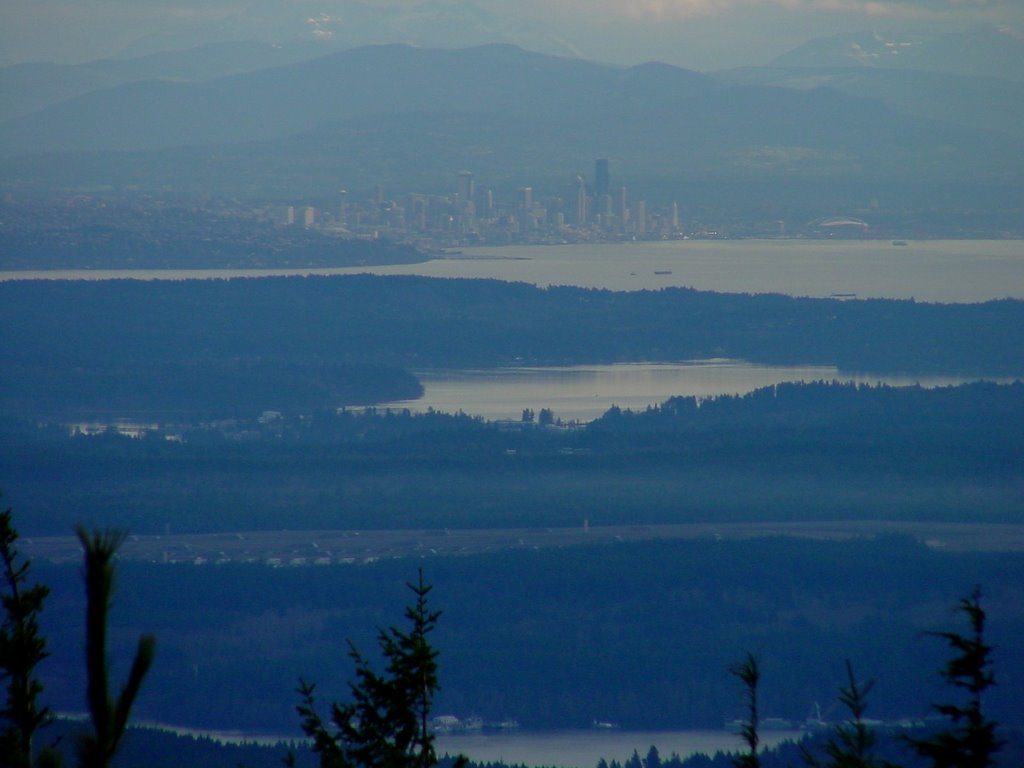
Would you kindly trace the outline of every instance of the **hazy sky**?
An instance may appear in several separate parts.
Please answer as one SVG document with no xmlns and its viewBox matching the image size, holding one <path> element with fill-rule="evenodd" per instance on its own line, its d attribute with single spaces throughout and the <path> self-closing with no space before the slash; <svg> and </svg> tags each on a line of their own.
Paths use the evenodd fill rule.
<svg viewBox="0 0 1024 768">
<path fill-rule="evenodd" d="M 315 39 L 326 46 L 400 41 L 431 45 L 469 45 L 498 40 L 552 52 L 575 53 L 593 59 L 628 64 L 654 59 L 698 69 L 762 63 L 812 37 L 870 29 L 889 32 L 922 28 L 955 29 L 982 23 L 1008 25 L 1024 33 L 1024 0 L 0 0 L 0 63 L 32 60 L 73 62 L 125 53 L 144 53 L 214 41 L 251 39 L 275 42 Z"/>
</svg>

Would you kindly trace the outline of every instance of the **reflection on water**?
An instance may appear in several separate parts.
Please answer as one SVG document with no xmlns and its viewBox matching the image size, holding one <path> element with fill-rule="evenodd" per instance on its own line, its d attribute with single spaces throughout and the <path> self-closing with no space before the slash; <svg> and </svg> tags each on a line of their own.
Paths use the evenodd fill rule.
<svg viewBox="0 0 1024 768">
<path fill-rule="evenodd" d="M 637 363 L 538 368 L 516 368 L 422 372 L 418 374 L 426 392 L 421 399 L 385 404 L 422 413 L 430 408 L 449 413 L 462 412 L 492 420 L 519 420 L 525 409 L 540 410 L 547 407 L 562 421 L 591 421 L 614 405 L 624 409 L 641 410 L 660 403 L 673 396 L 692 396 L 703 398 L 726 394 L 745 394 L 759 388 L 785 382 L 838 381 L 901 386 L 918 384 L 929 387 L 959 384 L 972 379 L 953 376 L 850 375 L 830 366 L 769 366 L 734 360 L 712 359 L 663 364 Z"/>
<path fill-rule="evenodd" d="M 435 746 L 438 754 L 465 755 L 475 762 L 503 762 L 509 765 L 518 764 L 532 767 L 557 766 L 564 768 L 595 768 L 599 760 L 626 762 L 635 750 L 642 758 L 653 745 L 665 759 L 674 753 L 684 758 L 699 752 L 712 756 L 717 752 L 733 752 L 743 748 L 736 733 L 727 730 L 679 731 L 630 731 L 615 729 L 593 729 L 538 732 L 481 732 L 469 734 L 443 734 L 436 737 Z M 169 731 L 178 735 L 211 739 L 222 744 L 256 744 L 271 746 L 303 740 L 299 735 L 273 735 L 236 731 L 200 729 L 143 722 L 139 727 Z M 765 730 L 760 734 L 762 746 L 771 747 L 785 741 L 798 741 L 803 733 L 793 730 Z"/>
<path fill-rule="evenodd" d="M 531 283 L 539 286 L 569 285 L 621 291 L 681 287 L 720 292 L 769 293 L 816 297 L 901 298 L 932 302 L 975 302 L 1003 298 L 1024 298 L 1024 240 L 968 240 L 912 241 L 898 248 L 889 241 L 774 239 L 770 240 L 699 240 L 656 242 L 476 248 L 421 263 L 371 267 L 238 270 L 94 270 L 0 271 L 0 281 L 35 279 L 100 280 L 117 279 L 159 280 L 218 279 L 296 275 L 337 275 L 363 273 L 499 279 Z"/>
<path fill-rule="evenodd" d="M 523 246 L 466 250 L 465 256 L 497 258 L 501 261 L 431 262 L 419 267 L 439 276 L 493 277 L 545 285 L 571 285 L 622 290 L 686 287 L 718 292 L 771 293 L 815 297 L 901 298 L 932 302 L 973 302 L 1010 297 L 1024 299 L 1024 240 L 911 241 L 904 247 L 895 247 L 888 241 L 775 240 L 713 240 L 527 247 Z"/>
<path fill-rule="evenodd" d="M 627 761 L 635 749 L 642 758 L 653 744 L 665 758 L 674 752 L 684 757 L 700 752 L 711 755 L 718 751 L 738 751 L 742 746 L 737 735 L 728 731 L 684 731 L 642 732 L 611 730 L 567 731 L 543 733 L 492 733 L 439 736 L 437 740 L 438 754 L 464 754 L 475 762 L 499 761 L 534 766 L 560 766 L 576 768 L 594 768 L 600 759 Z M 797 740 L 801 734 L 796 731 L 765 731 L 761 735 L 764 746 L 772 746 L 786 740 Z"/>
</svg>

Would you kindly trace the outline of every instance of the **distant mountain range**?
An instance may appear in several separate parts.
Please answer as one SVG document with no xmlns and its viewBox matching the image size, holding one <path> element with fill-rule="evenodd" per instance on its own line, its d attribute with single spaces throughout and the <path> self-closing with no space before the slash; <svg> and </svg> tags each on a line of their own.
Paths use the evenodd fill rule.
<svg viewBox="0 0 1024 768">
<path fill-rule="evenodd" d="M 71 67 L 24 65 L 0 69 L 0 151 L 2 176 L 11 184 L 74 186 L 133 184 L 218 193 L 315 196 L 382 183 L 392 188 L 448 191 L 456 172 L 469 168 L 487 185 L 562 188 L 600 156 L 612 158 L 617 183 L 676 195 L 717 188 L 762 199 L 800 193 L 815 199 L 827 188 L 858 199 L 947 189 L 947 196 L 985 205 L 983 190 L 998 198 L 1021 192 L 1024 175 L 1023 83 L 973 76 L 830 66 L 813 70 L 792 64 L 707 75 L 657 63 L 624 68 L 526 51 L 507 44 L 448 51 L 396 45 L 362 47 L 309 59 L 299 50 L 238 43 L 127 61 L 110 60 Z"/>
<path fill-rule="evenodd" d="M 276 43 L 291 51 L 305 51 L 304 58 L 312 58 L 351 48 L 382 44 L 399 43 L 425 48 L 459 48 L 498 43 L 510 44 L 545 53 L 572 56 L 577 54 L 574 44 L 545 22 L 520 14 L 508 14 L 501 4 L 482 0 L 403 0 L 399 2 L 382 2 L 378 0 L 305 0 L 301 3 L 280 3 L 293 8 L 271 9 L 267 12 L 240 12 L 219 25 L 204 17 L 192 24 L 181 20 L 166 24 L 161 33 L 142 37 L 120 51 L 116 58 L 126 59 L 178 51 L 233 40 L 256 40 Z"/>
<path fill-rule="evenodd" d="M 78 65 L 43 63 L 23 63 L 0 68 L 0 92 L 5 96 L 0 101 L 0 122 L 32 113 L 53 104 L 94 92 L 133 82 L 153 80 L 199 82 L 238 73 L 268 68 L 318 56 L 323 54 L 311 46 L 283 46 L 254 42 L 209 44 L 181 51 L 156 53 L 138 57 L 101 59 Z"/>
<path fill-rule="evenodd" d="M 770 62 L 771 67 L 793 68 L 866 67 L 888 69 L 905 69 L 999 78 L 1024 81 L 1024 37 L 1011 29 L 988 26 L 980 26 L 967 31 L 942 34 L 907 34 L 898 36 L 884 35 L 870 31 L 813 39 Z"/>
<path fill-rule="evenodd" d="M 782 87 L 800 90 L 831 89 L 853 97 L 877 100 L 899 112 L 968 127 L 982 131 L 995 131 L 1024 139 L 1024 82 L 981 76 L 957 75 L 932 71 L 862 67 L 793 67 L 772 66 L 713 73 L 717 80 L 733 84 Z"/>
</svg>

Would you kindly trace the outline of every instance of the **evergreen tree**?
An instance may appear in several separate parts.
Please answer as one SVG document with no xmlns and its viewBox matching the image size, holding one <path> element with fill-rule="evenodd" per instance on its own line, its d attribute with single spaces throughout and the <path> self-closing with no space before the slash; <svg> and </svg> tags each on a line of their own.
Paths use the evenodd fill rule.
<svg viewBox="0 0 1024 768">
<path fill-rule="evenodd" d="M 736 768 L 760 768 L 761 763 L 758 754 L 759 738 L 758 687 L 760 676 L 759 664 L 757 658 L 748 652 L 744 661 L 731 667 L 729 671 L 743 683 L 748 717 L 740 726 L 740 734 L 749 751 L 739 755 L 733 761 Z"/>
<path fill-rule="evenodd" d="M 919 755 L 931 760 L 935 768 L 989 768 L 994 765 L 993 757 L 1003 744 L 996 734 L 997 723 L 985 717 L 982 707 L 982 693 L 995 684 L 991 657 L 993 648 L 984 641 L 985 613 L 980 603 L 981 591 L 976 587 L 969 596 L 960 600 L 957 610 L 967 617 L 970 631 L 966 634 L 955 632 L 931 632 L 931 636 L 944 639 L 955 654 L 942 669 L 940 675 L 952 686 L 967 692 L 967 703 L 934 705 L 934 709 L 952 721 L 950 727 L 926 739 L 910 739 L 911 744 Z"/>
<path fill-rule="evenodd" d="M 851 720 L 847 723 L 838 725 L 825 744 L 825 752 L 830 762 L 824 763 L 805 747 L 801 745 L 801 752 L 806 763 L 813 768 L 897 768 L 888 762 L 876 759 L 872 753 L 876 740 L 875 734 L 867 727 L 863 718 L 867 705 L 867 696 L 874 684 L 873 680 L 860 684 L 855 677 L 851 663 L 847 659 L 846 668 L 848 681 L 846 686 L 840 688 L 839 700 L 847 708 L 851 715 Z"/>
<path fill-rule="evenodd" d="M 38 699 L 44 688 L 36 677 L 36 666 L 48 656 L 45 638 L 39 634 L 39 615 L 50 589 L 44 585 L 28 585 L 30 562 L 20 560 L 15 544 L 19 535 L 13 526 L 11 509 L 0 511 L 0 558 L 5 589 L 2 598 L 4 617 L 0 630 L 0 678 L 7 680 L 6 699 L 0 718 L 6 724 L 0 734 L 0 765 L 16 768 L 30 768 L 33 764 L 33 744 L 36 731 L 52 722 L 53 716 L 48 706 L 40 706 Z M 45 749 L 40 757 L 40 765 L 56 765 L 58 758 L 52 750 Z"/>
<path fill-rule="evenodd" d="M 109 689 L 106 644 L 107 618 L 112 599 L 114 574 L 113 560 L 126 534 L 117 531 L 89 532 L 79 526 L 76 531 L 84 550 L 86 602 L 86 639 L 87 699 L 93 732 L 82 737 L 79 744 L 79 765 L 83 768 L 106 768 L 117 751 L 127 726 L 130 712 L 155 655 L 155 638 L 151 635 L 144 635 L 139 639 L 138 648 L 125 685 L 116 700 L 110 699 Z"/>
<path fill-rule="evenodd" d="M 304 732 L 313 740 L 312 749 L 319 756 L 321 768 L 433 768 L 439 762 L 434 749 L 434 737 L 429 728 L 429 712 L 434 695 L 439 688 L 437 672 L 438 651 L 430 645 L 428 636 L 434 629 L 441 614 L 428 608 L 427 597 L 432 587 L 425 585 L 421 569 L 417 584 L 406 584 L 416 597 L 414 603 L 405 609 L 408 630 L 392 627 L 378 632 L 378 644 L 385 661 L 385 670 L 380 674 L 349 640 L 349 655 L 355 666 L 355 680 L 349 685 L 352 701 L 345 705 L 331 704 L 330 727 L 317 713 L 314 696 L 315 686 L 301 679 L 298 691 L 302 700 L 297 708 Z M 287 762 L 294 764 L 293 756 Z"/>
</svg>

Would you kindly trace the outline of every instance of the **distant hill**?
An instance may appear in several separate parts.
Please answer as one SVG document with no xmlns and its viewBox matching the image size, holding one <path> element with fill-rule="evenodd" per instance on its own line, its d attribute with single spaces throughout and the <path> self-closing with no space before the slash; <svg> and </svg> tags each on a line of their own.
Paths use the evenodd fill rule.
<svg viewBox="0 0 1024 768">
<path fill-rule="evenodd" d="M 618 179 L 637 190 L 686 188 L 693 196 L 717 186 L 724 196 L 760 201 L 798 195 L 814 201 L 830 195 L 863 203 L 884 193 L 902 199 L 948 187 L 954 205 L 984 205 L 1019 194 L 1024 173 L 1024 140 L 989 129 L 906 113 L 875 97 L 870 87 L 844 93 L 833 88 L 797 89 L 753 82 L 736 84 L 660 63 L 623 68 L 529 52 L 505 44 L 458 50 L 436 50 L 389 45 L 356 49 L 314 59 L 202 81 L 143 80 L 89 92 L 0 124 L 0 150 L 8 159 L 0 169 L 8 181 L 57 186 L 142 185 L 227 194 L 333 194 L 340 184 L 366 190 L 379 183 L 394 189 L 446 191 L 454 172 L 469 168 L 490 185 L 531 185 L 559 191 L 598 157 L 613 157 Z M 1010 122 L 1015 110 L 1008 107 L 1002 124 Z"/>
<path fill-rule="evenodd" d="M 102 59 L 76 65 L 45 63 L 25 63 L 0 67 L 0 122 L 30 114 L 51 105 L 90 93 L 129 83 L 150 80 L 200 82 L 233 74 L 278 66 L 318 55 L 318 50 L 310 46 L 284 46 L 253 42 L 209 44 L 184 50 L 155 53 L 139 57 Z"/>
<path fill-rule="evenodd" d="M 1000 78 L 1024 81 L 1024 36 L 1005 27 L 980 26 L 967 31 L 937 35 L 915 34 L 892 36 L 869 31 L 814 39 L 771 61 L 769 66 L 788 68 L 874 67 L 881 68 L 911 69 Z"/>
<path fill-rule="evenodd" d="M 612 70 L 596 64 L 530 53 L 510 46 L 496 45 L 457 51 L 417 49 L 403 44 L 365 47 L 307 61 L 201 82 L 138 80 L 73 98 L 0 126 L 4 154 L 55 151 L 132 150 L 272 139 L 362 116 L 415 112 L 419 110 L 543 115 L 585 99 L 607 80 Z"/>
<path fill-rule="evenodd" d="M 247 25 L 248 39 L 235 39 L 238 32 L 205 24 L 192 30 L 180 27 L 138 39 L 116 55 L 80 64 L 29 62 L 0 67 L 0 122 L 21 116 L 55 103 L 97 90 L 145 80 L 200 81 L 307 60 L 386 41 L 425 48 L 467 47 L 499 41 L 560 56 L 577 56 L 574 46 L 543 25 L 513 18 L 470 0 L 427 0 L 383 5 L 362 0 L 347 0 L 344 13 L 308 19 L 299 12 L 299 28 L 283 29 Z M 217 33 L 228 36 L 222 40 L 209 37 Z"/>
<path fill-rule="evenodd" d="M 962 75 L 923 70 L 838 66 L 812 68 L 797 66 L 773 66 L 769 67 L 753 67 L 714 73 L 716 79 L 736 85 L 752 85 L 782 87 L 801 90 L 830 89 L 855 97 L 877 100 L 895 110 L 914 116 L 951 123 L 984 131 L 998 131 L 1024 139 L 1024 83 L 986 76 Z"/>
<path fill-rule="evenodd" d="M 213 24 L 207 18 L 198 23 L 168 24 L 158 33 L 142 36 L 121 50 L 116 58 L 133 58 L 184 50 L 225 40 L 252 40 L 281 43 L 290 48 L 306 48 L 320 53 L 308 53 L 304 59 L 352 48 L 385 43 L 398 43 L 425 48 L 457 48 L 496 43 L 505 43 L 556 55 L 578 56 L 573 43 L 563 37 L 547 23 L 505 12 L 501 5 L 487 0 L 403 0 L 399 2 L 381 2 L 377 0 L 347 0 L 343 3 L 321 5 L 317 10 L 303 2 L 290 12 L 237 14 L 227 24 Z"/>
</svg>

